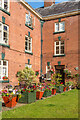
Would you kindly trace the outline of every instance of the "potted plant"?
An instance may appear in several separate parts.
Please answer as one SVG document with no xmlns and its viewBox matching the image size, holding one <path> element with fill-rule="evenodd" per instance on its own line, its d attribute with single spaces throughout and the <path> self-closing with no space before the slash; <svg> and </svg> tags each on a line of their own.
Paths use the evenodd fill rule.
<svg viewBox="0 0 80 120">
<path fill-rule="evenodd" d="M 51 89 L 49 86 L 44 87 L 45 90 L 44 91 L 43 97 L 46 97 L 51 96 L 51 92 L 52 94 Z"/>
<path fill-rule="evenodd" d="M 15 94 L 12 92 L 10 92 L 6 90 L 2 90 L 2 97 L 4 101 L 6 107 L 10 107 L 11 108 L 16 106 L 17 102 L 17 94 L 15 92 Z M 21 96 L 21 94 L 18 94 L 19 99 Z"/>
<path fill-rule="evenodd" d="M 65 92 L 67 88 L 67 83 L 66 81 L 63 89 L 64 93 Z"/>
<path fill-rule="evenodd" d="M 63 83 L 61 82 L 62 80 L 62 75 L 59 73 L 57 73 L 53 75 L 52 80 L 53 81 L 55 81 L 56 92 L 59 93 L 63 92 Z"/>
<path fill-rule="evenodd" d="M 34 82 L 36 82 L 36 78 L 35 73 L 31 68 L 26 67 L 26 68 L 18 72 L 18 79 L 20 83 L 24 82 L 25 86 L 25 88 L 21 88 L 21 92 L 22 96 L 20 100 L 19 101 L 19 102 L 26 103 L 30 103 L 35 101 L 36 99 L 36 91 L 34 87 L 36 87 L 31 84 Z"/>
<path fill-rule="evenodd" d="M 8 77 L 7 76 L 3 76 L 3 80 L 8 80 Z"/>
<path fill-rule="evenodd" d="M 28 87 L 21 89 L 21 93 L 22 95 L 18 102 L 21 103 L 28 103 L 28 104 L 36 101 L 36 92 L 35 88 L 31 88 Z"/>
<path fill-rule="evenodd" d="M 52 95 L 55 95 L 56 93 L 56 88 L 55 83 L 56 85 L 55 80 L 53 82 L 51 79 L 51 84 L 48 85 L 51 87 L 52 91 Z"/>
<path fill-rule="evenodd" d="M 44 86 L 45 85 L 41 84 L 37 86 L 36 91 L 36 99 L 41 99 L 43 95 L 44 91 Z"/>
</svg>

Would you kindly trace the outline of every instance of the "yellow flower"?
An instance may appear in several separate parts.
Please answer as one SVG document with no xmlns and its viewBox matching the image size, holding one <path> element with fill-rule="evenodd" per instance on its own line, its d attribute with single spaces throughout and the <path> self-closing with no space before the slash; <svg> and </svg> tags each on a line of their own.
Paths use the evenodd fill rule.
<svg viewBox="0 0 80 120">
<path fill-rule="evenodd" d="M 8 92 L 7 95 L 9 95 Z"/>
</svg>

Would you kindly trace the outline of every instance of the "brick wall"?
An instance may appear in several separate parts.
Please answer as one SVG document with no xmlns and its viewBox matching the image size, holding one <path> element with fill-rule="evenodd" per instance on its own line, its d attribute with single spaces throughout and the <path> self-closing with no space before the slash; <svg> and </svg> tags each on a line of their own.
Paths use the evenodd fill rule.
<svg viewBox="0 0 80 120">
<path fill-rule="evenodd" d="M 63 33 L 54 34 L 55 30 L 54 32 L 54 23 L 59 21 L 58 20 L 58 19 L 47 21 L 44 23 L 43 28 L 43 63 L 42 67 L 44 75 L 46 72 L 46 68 L 47 62 L 50 62 L 53 67 L 56 65 L 58 65 L 58 61 L 61 61 L 61 65 L 63 65 L 67 66 L 68 69 L 73 73 L 77 73 L 77 71 L 73 68 L 78 67 L 78 21 L 77 23 L 78 19 L 78 16 L 72 16 L 70 17 L 62 18 L 61 21 L 65 21 L 65 32 Z M 64 40 L 65 42 L 65 56 L 61 57 L 53 57 L 54 53 L 54 42 L 57 41 L 59 36 L 61 36 L 61 40 Z"/>
<path fill-rule="evenodd" d="M 25 27 L 25 23 L 26 13 L 27 13 L 30 11 L 21 4 L 22 3 L 16 2 L 11 2 L 10 5 L 10 13 L 11 15 L 9 16 L 5 13 L 2 12 L 2 15 L 0 15 L 0 21 L 2 21 L 2 16 L 6 17 L 5 18 L 5 24 L 9 25 L 9 41 L 10 49 L 6 47 L 1 47 L 4 49 L 5 55 L 5 60 L 8 60 L 9 64 L 8 67 L 9 79 L 11 84 L 14 85 L 18 84 L 18 82 L 16 76 L 17 71 L 18 71 L 25 68 L 25 63 L 28 63 L 28 59 L 30 59 L 30 64 L 32 64 L 32 69 L 35 70 L 40 70 L 40 62 L 41 46 L 41 30 L 40 21 L 32 12 L 31 15 L 33 17 L 33 21 L 35 18 L 35 22 L 34 29 L 32 30 L 26 26 Z M 32 49 L 33 55 L 32 55 L 25 53 L 25 35 L 28 35 L 28 30 L 30 33 L 31 38 L 32 36 Z"/>
</svg>

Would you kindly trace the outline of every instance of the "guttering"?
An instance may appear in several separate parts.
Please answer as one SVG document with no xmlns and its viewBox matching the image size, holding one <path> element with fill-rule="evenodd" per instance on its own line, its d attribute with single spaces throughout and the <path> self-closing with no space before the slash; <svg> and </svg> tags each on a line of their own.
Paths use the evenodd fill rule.
<svg viewBox="0 0 80 120">
<path fill-rule="evenodd" d="M 42 19 L 42 16 L 39 14 L 30 6 L 22 0 L 20 0 L 21 3 L 31 11 L 40 19 Z"/>
<path fill-rule="evenodd" d="M 48 16 L 43 17 L 43 20 L 48 20 L 55 19 L 59 18 L 66 17 L 74 15 L 76 15 L 80 14 L 80 11 L 71 11 L 73 12 L 64 13 L 56 14 Z"/>
</svg>

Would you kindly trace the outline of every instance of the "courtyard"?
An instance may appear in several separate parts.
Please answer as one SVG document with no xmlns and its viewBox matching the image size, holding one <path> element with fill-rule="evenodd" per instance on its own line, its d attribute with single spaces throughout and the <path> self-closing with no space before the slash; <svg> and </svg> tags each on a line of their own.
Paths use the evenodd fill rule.
<svg viewBox="0 0 80 120">
<path fill-rule="evenodd" d="M 76 89 L 72 89 L 72 90 L 64 92 L 65 93 L 61 93 L 54 96 L 54 95 L 51 96 L 45 99 L 44 98 L 40 100 L 38 100 L 35 102 L 30 104 L 26 104 L 19 107 L 17 107 L 7 111 L 7 110 L 2 112 L 2 118 L 78 118 L 78 90 Z"/>
</svg>

